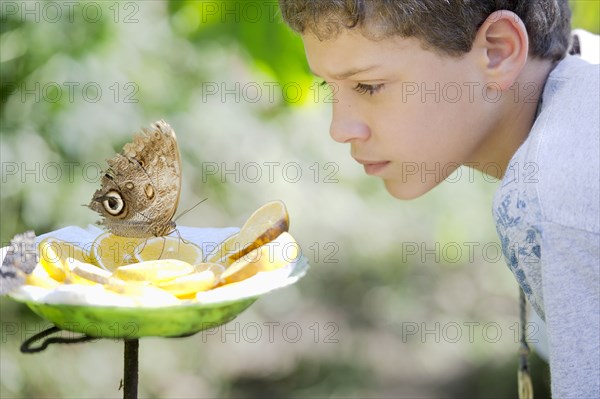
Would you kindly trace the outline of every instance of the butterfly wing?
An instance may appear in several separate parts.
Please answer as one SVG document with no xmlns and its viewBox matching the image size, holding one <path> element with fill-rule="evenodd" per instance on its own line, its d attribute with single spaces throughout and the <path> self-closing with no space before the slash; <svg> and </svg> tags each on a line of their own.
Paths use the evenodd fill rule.
<svg viewBox="0 0 600 399">
<path fill-rule="evenodd" d="M 10 245 L 0 267 L 0 295 L 3 295 L 13 290 L 19 286 L 25 284 L 25 275 L 31 273 L 34 269 L 38 261 L 38 256 L 37 247 L 35 241 L 35 235 L 33 231 L 29 231 L 22 234 L 18 234 L 11 240 Z"/>
<path fill-rule="evenodd" d="M 109 167 L 102 179 L 100 188 L 95 193 L 89 207 L 100 214 L 103 218 L 100 223 L 114 234 L 127 237 L 146 237 L 167 235 L 176 227 L 172 220 L 178 205 L 181 187 L 181 162 L 175 132 L 165 121 L 161 120 L 152 125 L 151 129 L 143 129 L 141 133 L 136 135 L 131 143 L 125 145 L 122 152 L 107 161 Z"/>
</svg>

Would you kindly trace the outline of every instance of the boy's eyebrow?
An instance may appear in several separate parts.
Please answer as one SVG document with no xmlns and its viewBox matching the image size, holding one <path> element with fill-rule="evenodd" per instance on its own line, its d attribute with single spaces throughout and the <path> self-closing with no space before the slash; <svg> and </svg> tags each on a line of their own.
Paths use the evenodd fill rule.
<svg viewBox="0 0 600 399">
<path fill-rule="evenodd" d="M 350 69 L 346 71 L 332 75 L 333 78 L 337 80 L 343 80 L 348 78 L 354 75 L 372 70 L 372 69 L 376 69 L 380 65 L 373 65 L 366 67 L 356 68 Z M 311 73 L 317 77 L 321 77 L 320 75 L 315 72 L 311 69 Z"/>
</svg>

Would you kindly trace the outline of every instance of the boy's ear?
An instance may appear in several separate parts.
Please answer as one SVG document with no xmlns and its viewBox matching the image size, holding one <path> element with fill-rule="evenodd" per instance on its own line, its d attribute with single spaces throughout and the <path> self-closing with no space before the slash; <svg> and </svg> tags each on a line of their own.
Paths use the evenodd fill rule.
<svg viewBox="0 0 600 399">
<path fill-rule="evenodd" d="M 495 83 L 502 90 L 508 89 L 516 80 L 527 61 L 529 49 L 529 41 L 526 28 L 522 20 L 512 11 L 500 10 L 491 14 L 479 29 L 474 40 L 473 49 L 478 51 L 485 74 L 488 78 L 490 83 Z"/>
</svg>

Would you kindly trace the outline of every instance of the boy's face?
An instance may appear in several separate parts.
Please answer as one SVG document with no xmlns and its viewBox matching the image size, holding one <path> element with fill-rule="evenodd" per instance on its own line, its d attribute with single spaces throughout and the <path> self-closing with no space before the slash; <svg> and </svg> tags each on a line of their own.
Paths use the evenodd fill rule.
<svg viewBox="0 0 600 399">
<path fill-rule="evenodd" d="M 462 58 L 447 57 L 422 49 L 417 39 L 394 37 L 376 41 L 369 40 L 358 32 L 346 30 L 334 39 L 321 41 L 310 32 L 302 35 L 308 62 L 313 72 L 331 85 L 334 92 L 334 99 L 330 135 L 338 142 L 351 144 L 351 156 L 364 166 L 366 173 L 382 178 L 389 193 L 400 199 L 415 198 L 427 192 L 441 182 L 460 165 L 482 159 L 479 155 L 500 115 L 494 109 L 496 91 L 485 88 L 479 58 L 468 52 Z"/>
</svg>

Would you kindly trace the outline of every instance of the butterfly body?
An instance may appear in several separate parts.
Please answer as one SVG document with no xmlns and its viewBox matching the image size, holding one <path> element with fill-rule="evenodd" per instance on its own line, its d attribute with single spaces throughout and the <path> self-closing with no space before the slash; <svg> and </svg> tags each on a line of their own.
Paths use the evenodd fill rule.
<svg viewBox="0 0 600 399">
<path fill-rule="evenodd" d="M 99 223 L 116 235 L 127 237 L 148 237 L 169 235 L 175 228 L 175 224 L 172 220 L 177 209 L 181 187 L 181 162 L 175 132 L 165 121 L 161 120 L 152 125 L 151 129 L 143 129 L 142 133 L 135 136 L 132 142 L 125 145 L 122 152 L 107 161 L 109 167 L 101 181 L 101 187 L 94 194 L 89 207 L 100 214 L 103 218 Z"/>
</svg>

